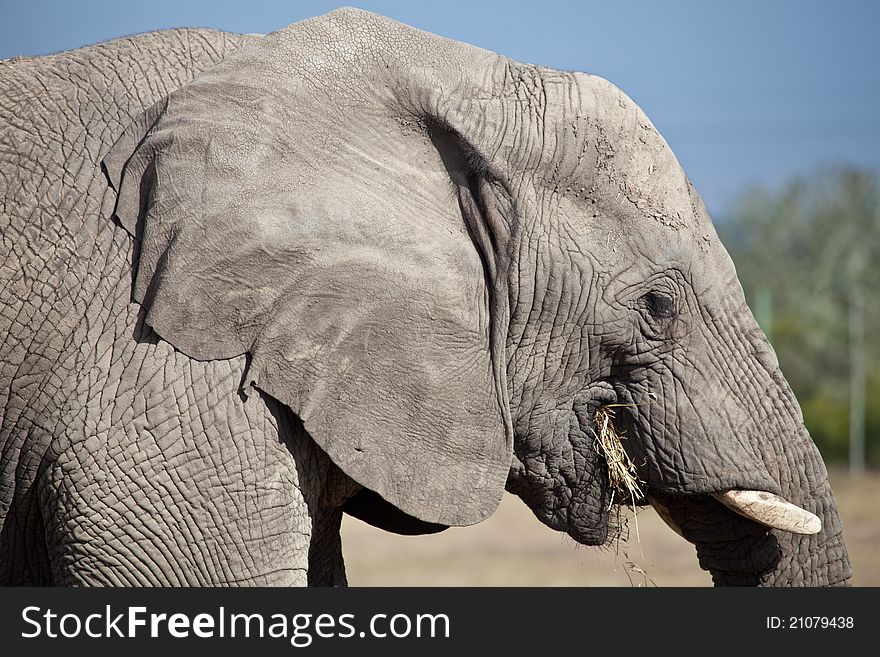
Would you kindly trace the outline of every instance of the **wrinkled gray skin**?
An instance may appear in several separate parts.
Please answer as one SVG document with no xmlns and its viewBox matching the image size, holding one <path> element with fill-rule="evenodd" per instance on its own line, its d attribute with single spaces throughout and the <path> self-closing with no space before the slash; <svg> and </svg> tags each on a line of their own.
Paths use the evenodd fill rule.
<svg viewBox="0 0 880 657">
<path fill-rule="evenodd" d="M 610 495 L 604 462 L 595 449 L 593 414 L 601 404 L 618 403 L 616 423 L 647 487 L 663 503 L 718 584 L 831 585 L 847 583 L 850 569 L 827 473 L 768 343 L 748 310 L 734 270 L 695 191 L 663 139 L 629 98 L 602 78 L 525 65 L 355 10 L 340 10 L 260 38 L 186 29 L 136 36 L 58 55 L 0 63 L 0 163 L 2 215 L 0 581 L 31 584 L 344 584 L 338 529 L 344 506 L 370 521 L 396 531 L 423 532 L 478 522 L 492 514 L 505 487 L 523 498 L 541 521 L 587 545 L 608 540 Z M 770 530 L 726 509 L 705 494 L 736 487 L 772 491 L 820 516 L 824 530 L 811 537 Z"/>
</svg>

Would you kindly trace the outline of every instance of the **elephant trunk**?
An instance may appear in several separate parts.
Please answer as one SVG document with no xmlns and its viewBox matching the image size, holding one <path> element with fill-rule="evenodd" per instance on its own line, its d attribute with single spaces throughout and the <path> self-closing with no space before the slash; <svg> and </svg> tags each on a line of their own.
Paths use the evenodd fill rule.
<svg viewBox="0 0 880 657">
<path fill-rule="evenodd" d="M 774 556 L 761 570 L 755 569 L 756 562 L 740 561 L 738 568 L 711 567 L 716 561 L 713 546 L 697 543 L 701 561 L 709 565 L 716 584 L 736 584 L 744 581 L 763 586 L 830 586 L 847 584 L 852 574 L 842 534 L 842 525 L 824 462 L 805 425 L 798 402 L 783 375 L 771 346 L 749 313 L 744 314 L 746 325 L 743 332 L 752 348 L 752 371 L 757 373 L 758 383 L 764 391 L 762 400 L 753 407 L 757 416 L 757 431 L 751 434 L 753 441 L 759 442 L 758 451 L 778 489 L 779 496 L 795 507 L 785 509 L 793 518 L 795 527 L 786 527 L 788 531 L 756 525 L 762 532 L 745 542 L 758 541 Z M 754 567 L 740 570 L 744 563 Z M 775 544 L 776 551 L 768 550 Z M 734 551 L 727 554 L 745 554 Z"/>
<path fill-rule="evenodd" d="M 691 360 L 697 360 L 698 377 L 669 368 L 667 379 L 646 380 L 635 393 L 645 397 L 645 390 L 678 390 L 666 397 L 676 403 L 671 412 L 648 405 L 633 405 L 634 427 L 650 438 L 632 443 L 634 463 L 644 463 L 649 500 L 664 520 L 696 546 L 701 567 L 711 572 L 716 585 L 824 586 L 846 584 L 851 576 L 838 510 L 821 456 L 804 425 L 800 408 L 771 347 L 748 310 L 740 289 L 725 293 L 713 309 L 718 320 L 704 335 L 693 335 L 688 343 Z M 675 416 L 675 425 L 663 422 Z"/>
<path fill-rule="evenodd" d="M 852 575 L 842 535 L 842 525 L 823 461 L 805 426 L 797 403 L 773 358 L 772 383 L 756 424 L 762 431 L 743 429 L 732 442 L 746 441 L 751 442 L 774 492 L 744 491 L 745 485 L 691 495 L 652 490 L 649 498 L 657 511 L 677 532 L 696 545 L 701 567 L 711 572 L 715 585 L 800 586 L 846 585 Z"/>
<path fill-rule="evenodd" d="M 847 584 L 852 574 L 842 535 L 842 525 L 824 465 L 805 428 L 801 426 L 797 431 L 797 438 L 789 443 L 794 449 L 787 450 L 785 459 L 791 476 L 780 482 L 784 498 L 821 519 L 821 530 L 813 534 L 803 534 L 768 528 L 736 515 L 732 516 L 711 497 L 700 503 L 717 507 L 712 515 L 733 529 L 734 538 L 714 542 L 709 536 L 702 536 L 695 540 L 701 566 L 710 571 L 716 585 L 803 586 L 830 586 Z M 718 534 L 729 536 L 728 530 Z"/>
</svg>

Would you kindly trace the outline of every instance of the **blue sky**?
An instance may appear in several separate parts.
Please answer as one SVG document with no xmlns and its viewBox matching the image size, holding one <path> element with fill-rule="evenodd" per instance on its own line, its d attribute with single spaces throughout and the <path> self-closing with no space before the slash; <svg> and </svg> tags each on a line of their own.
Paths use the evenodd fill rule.
<svg viewBox="0 0 880 657">
<path fill-rule="evenodd" d="M 436 2 L 303 0 L 286 2 L 265 0 L 125 1 L 0 0 L 0 58 L 58 51 L 132 33 L 171 27 L 210 27 L 241 32 L 267 32 L 345 4 L 374 11 L 431 32 L 466 41 L 523 61 L 599 74 L 618 85 L 638 102 L 669 142 L 715 216 L 723 216 L 738 193 L 749 184 L 775 185 L 792 174 L 805 173 L 824 165 L 851 164 L 880 169 L 880 2 L 847 0 L 821 2 L 808 0 L 668 1 L 496 1 L 480 0 Z"/>
</svg>

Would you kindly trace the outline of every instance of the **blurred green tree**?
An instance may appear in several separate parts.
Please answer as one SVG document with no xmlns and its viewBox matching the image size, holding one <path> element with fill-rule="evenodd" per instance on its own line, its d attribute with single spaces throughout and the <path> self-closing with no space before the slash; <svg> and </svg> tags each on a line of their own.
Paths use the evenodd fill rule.
<svg viewBox="0 0 880 657">
<path fill-rule="evenodd" d="M 746 191 L 734 204 L 732 212 L 716 226 L 734 261 L 749 304 L 776 351 L 783 371 L 801 404 L 807 426 L 827 461 L 849 461 L 856 471 L 863 462 L 880 467 L 880 343 L 878 337 L 880 274 L 880 181 L 872 171 L 841 167 L 820 170 L 811 175 L 794 178 L 777 189 L 755 188 Z"/>
</svg>

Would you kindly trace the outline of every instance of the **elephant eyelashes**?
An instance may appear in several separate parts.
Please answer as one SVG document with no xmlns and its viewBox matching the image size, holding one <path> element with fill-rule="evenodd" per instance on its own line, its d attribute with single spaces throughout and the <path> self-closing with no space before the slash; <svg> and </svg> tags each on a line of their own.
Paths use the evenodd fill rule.
<svg viewBox="0 0 880 657">
<path fill-rule="evenodd" d="M 678 304 L 675 298 L 666 291 L 652 290 L 641 297 L 640 304 L 640 313 L 643 319 L 642 330 L 644 336 L 651 340 L 665 341 L 677 337 L 675 328 L 679 314 Z"/>
<path fill-rule="evenodd" d="M 675 316 L 676 312 L 674 299 L 666 293 L 655 291 L 651 291 L 644 296 L 645 305 L 651 316 L 657 319 L 669 319 Z"/>
</svg>

